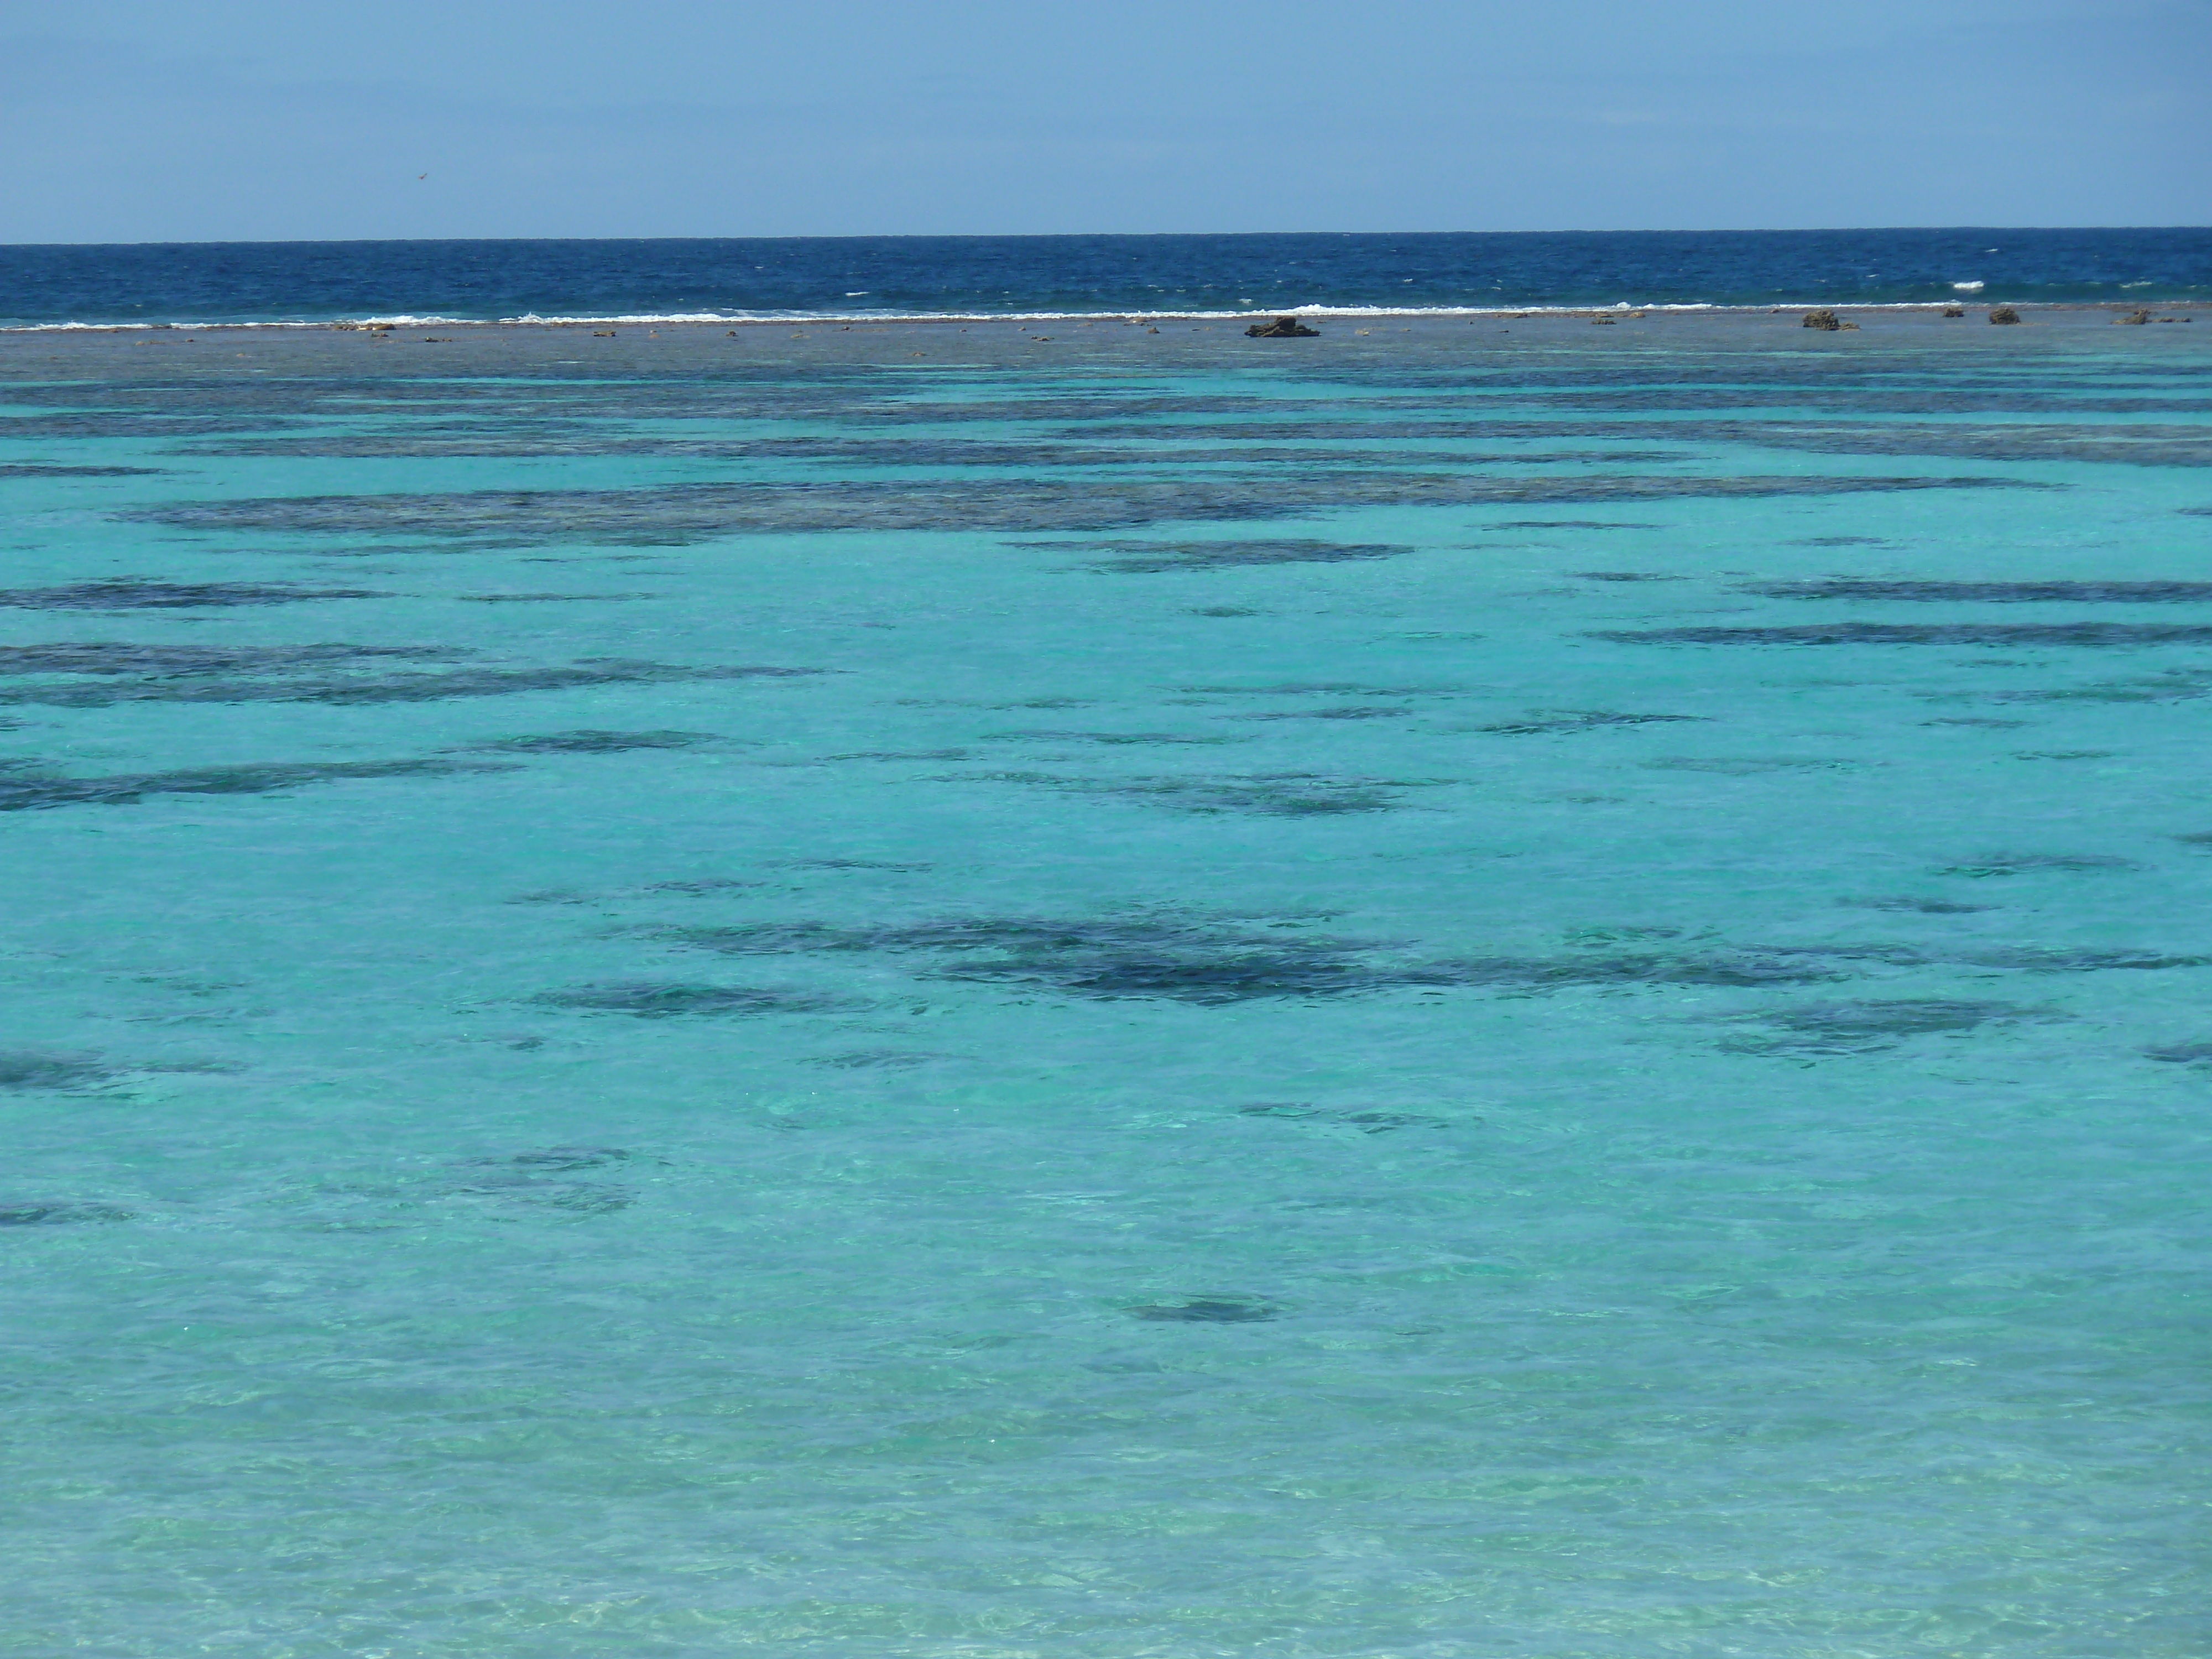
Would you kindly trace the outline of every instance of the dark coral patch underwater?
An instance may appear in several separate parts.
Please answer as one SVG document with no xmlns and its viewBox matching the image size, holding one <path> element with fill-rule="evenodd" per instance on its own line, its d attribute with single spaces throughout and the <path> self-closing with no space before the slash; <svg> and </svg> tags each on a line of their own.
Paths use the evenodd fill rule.
<svg viewBox="0 0 2212 1659">
<path fill-rule="evenodd" d="M 2148 1057 L 2162 1062 L 2195 1066 L 2212 1066 L 2212 1042 L 2199 1041 L 2162 1045 L 2146 1048 L 2142 1051 Z"/>
<path fill-rule="evenodd" d="M 477 604 L 563 603 L 591 603 L 634 601 L 658 598 L 656 594 L 627 592 L 593 593 L 556 592 L 493 592 L 451 595 L 455 601 Z"/>
<path fill-rule="evenodd" d="M 1352 778 L 1299 772 L 1228 775 L 1143 775 L 1115 779 L 1074 778 L 1039 772 L 1007 770 L 933 775 L 922 781 L 954 784 L 994 783 L 1025 785 L 1103 801 L 1119 799 L 1192 815 L 1241 815 L 1301 818 L 1390 811 L 1401 808 L 1403 791 L 1436 786 L 1438 781 Z M 891 754 L 833 757 L 837 759 L 915 760 L 969 758 L 959 750 L 934 753 Z"/>
<path fill-rule="evenodd" d="M 1169 521 L 1230 522 L 1297 517 L 1370 506 L 1462 506 L 1825 496 L 1931 489 L 2031 488 L 2003 478 L 1889 477 L 1527 477 L 1500 478 L 1349 469 L 1273 477 L 1264 489 L 1220 476 L 1165 481 L 825 481 L 813 484 L 707 483 L 608 490 L 519 490 L 185 501 L 134 511 L 126 517 L 185 530 L 413 538 L 486 545 L 575 544 L 676 546 L 743 535 L 853 531 L 1099 532 Z"/>
<path fill-rule="evenodd" d="M 497 763 L 420 759 L 380 762 L 260 763 L 79 778 L 25 769 L 0 769 L 0 812 L 86 805 L 133 805 L 154 795 L 264 795 L 312 785 L 353 780 L 448 775 L 512 769 Z"/>
<path fill-rule="evenodd" d="M 1441 982 L 1423 969 L 1377 965 L 1361 945 L 1171 917 L 1138 916 L 1080 921 L 991 917 L 853 928 L 816 923 L 761 923 L 720 928 L 674 928 L 657 931 L 656 937 L 722 954 L 924 953 L 936 959 L 928 974 L 943 979 L 1049 988 L 1067 994 L 1108 999 L 1154 997 L 1207 1005 L 1282 997 L 1326 997 L 1407 984 Z"/>
<path fill-rule="evenodd" d="M 1644 986 L 1758 987 L 1825 982 L 1849 977 L 1857 969 L 1845 952 L 1728 948 L 1679 952 L 1593 951 L 1550 957 L 1503 956 L 1419 960 L 1386 943 L 1311 934 L 1295 921 L 1255 928 L 1248 922 L 1165 914 L 1084 919 L 986 917 L 854 927 L 811 922 L 763 922 L 727 927 L 648 929 L 649 936 L 725 955 L 884 953 L 924 955 L 930 978 L 1043 988 L 1061 994 L 1107 1000 L 1158 999 L 1213 1006 L 1264 1000 L 1321 1000 L 1401 990 L 1487 989 L 1525 995 L 1571 988 L 1626 988 Z"/>
<path fill-rule="evenodd" d="M 1894 1048 L 1917 1036 L 1966 1035 L 1990 1027 L 2065 1018 L 2055 1012 L 1991 1001 L 1940 999 L 1901 999 L 1898 1000 L 1812 1004 L 1760 1013 L 1726 1017 L 1734 1024 L 1764 1026 L 1767 1034 L 1732 1038 L 1722 1045 L 1736 1052 L 1804 1057 L 1872 1054 Z"/>
<path fill-rule="evenodd" d="M 1801 646 L 1863 645 L 1991 645 L 2020 647 L 2110 647 L 2212 643 L 2212 624 L 2087 623 L 1972 623 L 1918 624 L 1849 622 L 1838 623 L 1774 626 L 1702 626 L 1593 632 L 1589 637 L 1630 644 L 1762 645 Z"/>
<path fill-rule="evenodd" d="M 1504 735 L 1549 735 L 1666 723 L 1697 722 L 1706 717 L 1665 714 L 1627 714 L 1601 711 L 1531 711 L 1529 717 L 1522 720 L 1497 723 L 1474 728 L 1482 732 Z"/>
<path fill-rule="evenodd" d="M 1261 1322 L 1276 1317 L 1275 1305 L 1267 1298 L 1232 1295 L 1212 1295 L 1188 1297 L 1177 1302 L 1142 1305 L 1127 1310 L 1133 1317 L 1152 1322 L 1207 1323 L 1215 1324 Z"/>
<path fill-rule="evenodd" d="M 1602 521 L 1579 520 L 1516 520 L 1486 525 L 1481 528 L 1492 532 L 1559 529 L 1581 531 L 1636 530 L 1652 531 L 1664 528 L 1657 524 L 1623 521 Z M 1601 577 L 1601 580 L 1620 578 Z M 1632 580 L 1643 580 L 1647 578 L 1628 578 Z"/>
<path fill-rule="evenodd" d="M 2059 948 L 2027 946 L 1999 948 L 1960 953 L 1942 959 L 1972 966 L 2040 974 L 2118 971 L 2161 971 L 2212 966 L 2212 957 L 2137 949 Z"/>
<path fill-rule="evenodd" d="M 1238 741 L 1230 738 L 1150 732 L 1091 732 L 1057 730 L 1029 730 L 986 733 L 983 740 L 997 742 L 1082 743 L 1111 747 L 1213 746 Z"/>
<path fill-rule="evenodd" d="M 133 1212 L 117 1206 L 95 1202 L 63 1200 L 38 1202 L 0 1202 L 0 1228 L 9 1228 L 116 1223 L 137 1218 Z"/>
<path fill-rule="evenodd" d="M 532 1000 L 546 1006 L 588 1012 L 617 1013 L 646 1019 L 698 1017 L 726 1018 L 828 1012 L 853 1006 L 848 1000 L 813 994 L 768 988 L 691 982 L 623 981 L 585 986 L 542 994 Z"/>
<path fill-rule="evenodd" d="M 1743 777 L 1773 774 L 1857 770 L 1869 763 L 1844 758 L 1774 757 L 1669 757 L 1639 763 L 1644 769 Z"/>
<path fill-rule="evenodd" d="M 1372 1136 L 1411 1128 L 1441 1128 L 1449 1127 L 1446 1120 L 1426 1115 L 1376 1109 L 1326 1109 L 1302 1103 L 1258 1103 L 1238 1107 L 1240 1115 L 1275 1119 L 1299 1122 L 1316 1122 L 1341 1125 Z"/>
<path fill-rule="evenodd" d="M 1296 818 L 1332 817 L 1394 811 L 1402 805 L 1401 792 L 1422 785 L 1403 781 L 1335 778 L 1301 773 L 1235 775 L 1143 777 L 1109 781 L 1036 781 L 1101 798 L 1118 798 L 1197 815 L 1237 814 Z"/>
<path fill-rule="evenodd" d="M 1838 899 L 1838 903 L 1855 908 L 1882 911 L 1908 912 L 1929 915 L 1956 915 L 1979 914 L 1995 907 L 1933 897 L 1901 896 Z"/>
<path fill-rule="evenodd" d="M 2212 582 L 2165 580 L 1953 581 L 1861 578 L 1829 578 L 1816 580 L 1763 582 L 1746 585 L 1746 590 L 1772 598 L 1925 602 L 2170 604 L 2212 602 Z"/>
<path fill-rule="evenodd" d="M 1670 929 L 1596 930 L 1577 948 L 1550 955 L 1416 955 L 1403 942 L 1342 937 L 1313 931 L 1309 919 L 1214 916 L 1195 912 L 1141 911 L 1092 917 L 975 916 L 852 926 L 807 921 L 763 921 L 726 926 L 641 926 L 617 931 L 732 957 L 797 955 L 917 957 L 920 976 L 1103 1000 L 1158 1000 L 1212 1006 L 1263 1000 L 1323 1000 L 1398 992 L 1480 991 L 1508 996 L 1663 988 L 1765 988 L 1826 984 L 1946 965 L 2035 975 L 2195 969 L 2212 966 L 2212 956 L 2146 949 L 1973 945 L 1929 948 L 1900 944 L 1744 945 L 1670 939 Z M 1972 911 L 1984 907 L 1913 900 L 1877 902 L 1879 908 Z M 1867 1005 L 1893 1014 L 1920 1004 Z"/>
<path fill-rule="evenodd" d="M 111 1080 L 116 1074 L 113 1069 L 87 1055 L 24 1051 L 0 1051 L 0 1090 L 69 1091 L 89 1087 Z"/>
<path fill-rule="evenodd" d="M 2191 667 L 2172 667 L 2136 678 L 2057 688 L 2005 690 L 1991 694 L 1999 701 L 2016 702 L 2161 703 L 2197 700 L 2212 690 L 2212 671 Z"/>
<path fill-rule="evenodd" d="M 720 740 L 714 734 L 677 730 L 660 730 L 630 732 L 586 729 L 485 741 L 465 746 L 471 752 L 538 754 L 595 754 L 690 749 Z"/>
<path fill-rule="evenodd" d="M 603 1146 L 563 1146 L 519 1152 L 501 1158 L 479 1158 L 468 1162 L 485 1167 L 512 1167 L 537 1171 L 564 1172 L 616 1166 L 629 1162 L 634 1155 L 625 1149 Z"/>
<path fill-rule="evenodd" d="M 1363 562 L 1407 555 L 1416 550 L 1409 545 L 1372 544 L 1347 544 L 1314 539 L 1241 540 L 1237 541 L 1109 542 L 1099 549 L 1116 556 L 1093 562 L 1092 568 L 1127 574 L 1246 568 L 1288 564 Z M 1055 549 L 1073 544 L 1025 544 L 1029 546 Z"/>
<path fill-rule="evenodd" d="M 805 678 L 827 671 L 769 665 L 686 665 L 599 657 L 562 666 L 466 666 L 376 673 L 360 672 L 365 665 L 466 658 L 475 653 L 465 648 L 321 644 L 289 647 L 188 647 L 102 641 L 0 647 L 0 676 L 30 682 L 0 688 L 0 703 L 84 708 L 138 702 L 401 704 L 605 686 Z"/>
<path fill-rule="evenodd" d="M 338 644 L 263 647 L 197 647 L 125 641 L 95 641 L 0 647 L 0 677 L 54 674 L 173 679 L 227 674 L 268 673 L 366 660 L 435 659 L 450 653 L 438 647 L 362 646 Z"/>
<path fill-rule="evenodd" d="M 1415 711 L 1403 707 L 1381 705 L 1334 705 L 1314 708 L 1269 711 L 1227 717 L 1249 721 L 1274 721 L 1314 720 L 1363 720 L 1400 718 L 1411 715 Z"/>
<path fill-rule="evenodd" d="M 2142 867 L 2135 861 L 2118 855 L 2023 853 L 2000 853 L 1940 868 L 1934 873 L 1980 878 L 2040 873 L 2084 873 L 2136 871 Z"/>
<path fill-rule="evenodd" d="M 1198 696 L 1352 696 L 1368 697 L 1455 696 L 1465 689 L 1455 685 L 1385 685 L 1346 681 L 1287 681 L 1250 684 L 1184 684 L 1175 689 L 1183 694 Z"/>
<path fill-rule="evenodd" d="M 370 590 L 304 586 L 289 584 L 216 582 L 172 583 L 149 578 L 117 577 L 45 588 L 0 590 L 0 608 L 72 611 L 120 611 L 160 609 L 191 609 L 278 605 L 324 600 L 373 599 L 389 596 Z"/>
</svg>

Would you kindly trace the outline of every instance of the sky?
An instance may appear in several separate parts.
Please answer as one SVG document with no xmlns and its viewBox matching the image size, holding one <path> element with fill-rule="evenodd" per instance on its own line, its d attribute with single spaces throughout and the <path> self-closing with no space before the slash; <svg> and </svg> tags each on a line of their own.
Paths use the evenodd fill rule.
<svg viewBox="0 0 2212 1659">
<path fill-rule="evenodd" d="M 1008 0 L 633 0 L 621 5 L 573 0 L 5 0 L 0 6 L 0 242 L 33 243 L 377 238 L 1808 228 L 1971 225 L 2207 225 L 2212 216 L 2212 0 L 1692 0 L 1672 6 L 1613 0 L 1174 0 L 1018 5 Z"/>
</svg>

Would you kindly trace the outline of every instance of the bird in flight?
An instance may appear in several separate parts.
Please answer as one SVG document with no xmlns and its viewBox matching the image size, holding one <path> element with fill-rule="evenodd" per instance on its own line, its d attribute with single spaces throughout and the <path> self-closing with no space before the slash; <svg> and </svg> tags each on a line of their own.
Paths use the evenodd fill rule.
<svg viewBox="0 0 2212 1659">
<path fill-rule="evenodd" d="M 418 175 L 418 181 L 427 180 L 427 173 L 422 174 Z"/>
</svg>

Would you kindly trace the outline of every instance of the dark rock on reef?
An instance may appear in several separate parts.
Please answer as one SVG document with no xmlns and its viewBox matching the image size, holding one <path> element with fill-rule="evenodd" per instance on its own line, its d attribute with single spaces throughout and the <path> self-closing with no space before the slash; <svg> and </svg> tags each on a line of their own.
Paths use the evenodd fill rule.
<svg viewBox="0 0 2212 1659">
<path fill-rule="evenodd" d="M 1820 308 L 1807 313 L 1802 319 L 1802 327 L 1833 331 L 1839 330 L 1842 325 L 1835 313 L 1829 308 Z"/>
<path fill-rule="evenodd" d="M 1952 305 L 1945 307 L 1942 314 L 1946 319 L 1963 319 L 1966 313 L 1962 306 Z"/>
<path fill-rule="evenodd" d="M 2139 309 L 2125 314 L 2113 319 L 2115 325 L 2144 325 L 2151 322 L 2151 313 L 2147 310 Z"/>
<path fill-rule="evenodd" d="M 1994 325 L 2019 325 L 2022 319 L 2015 308 L 2007 306 L 1994 307 L 1989 313 L 1988 321 Z"/>
<path fill-rule="evenodd" d="M 1262 338 L 1303 337 L 1318 337 L 1319 331 L 1307 326 L 1296 316 L 1282 316 L 1267 324 L 1254 324 L 1245 331 L 1247 337 Z"/>
</svg>

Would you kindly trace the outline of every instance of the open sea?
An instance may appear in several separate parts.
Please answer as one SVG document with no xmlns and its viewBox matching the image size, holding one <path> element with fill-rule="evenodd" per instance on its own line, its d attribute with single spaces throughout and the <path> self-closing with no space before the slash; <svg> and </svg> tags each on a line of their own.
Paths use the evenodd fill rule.
<svg viewBox="0 0 2212 1659">
<path fill-rule="evenodd" d="M 1923 304 L 1964 299 L 2014 303 L 2212 303 L 2212 228 L 2107 230 L 1936 229 L 1762 232 L 814 238 L 627 240 L 526 240 L 0 246 L 0 327 L 157 323 L 307 322 L 381 318 L 406 321 L 590 319 L 623 321 L 1230 313 L 1291 309 L 1425 312 L 1623 305 L 1686 307 Z"/>
<path fill-rule="evenodd" d="M 0 1656 L 179 1659 L 2197 1659 L 2212 1647 L 2212 233 L 1964 231 L 1710 235 L 0 248 Z M 1297 305 L 1316 337 L 1248 339 L 1239 313 Z"/>
</svg>

